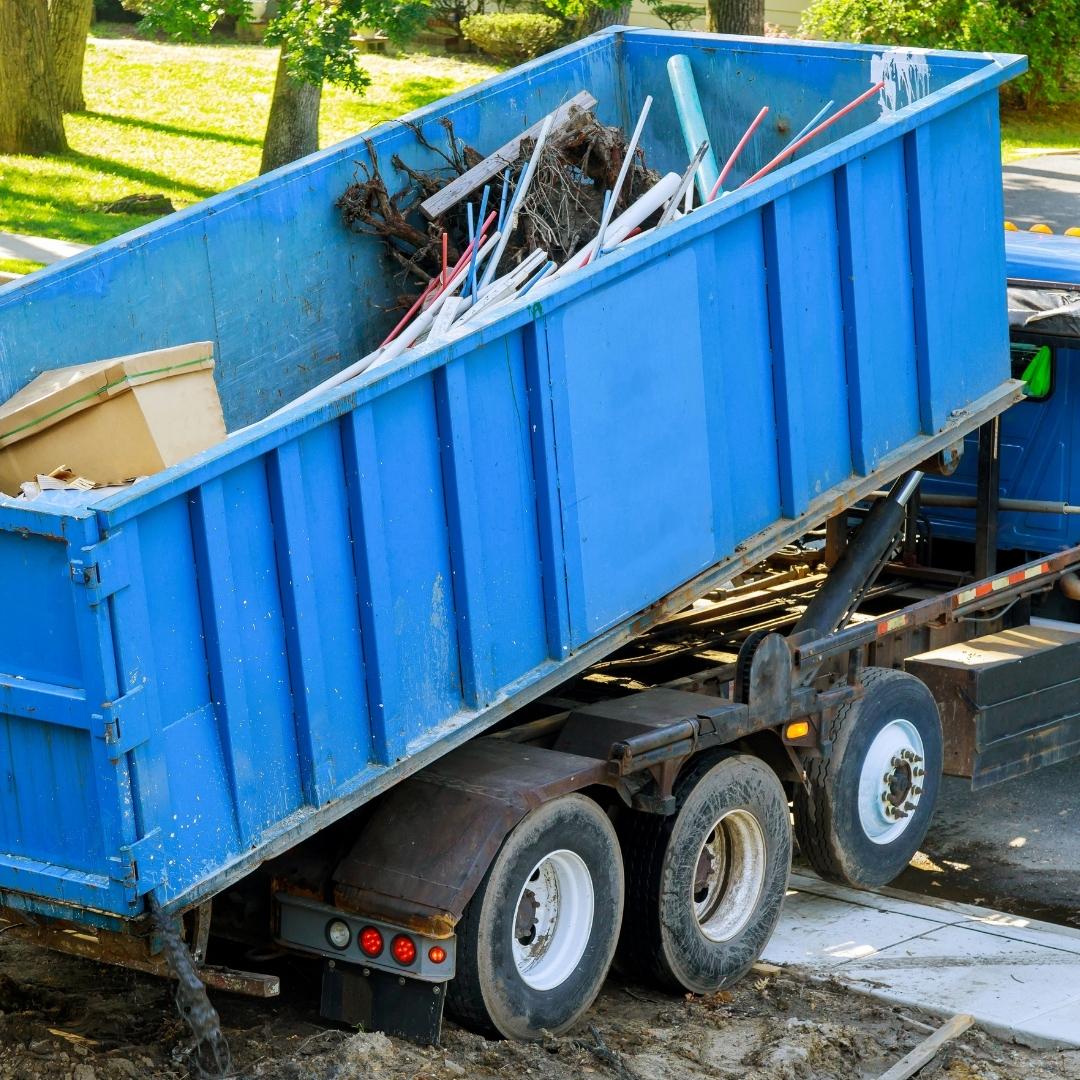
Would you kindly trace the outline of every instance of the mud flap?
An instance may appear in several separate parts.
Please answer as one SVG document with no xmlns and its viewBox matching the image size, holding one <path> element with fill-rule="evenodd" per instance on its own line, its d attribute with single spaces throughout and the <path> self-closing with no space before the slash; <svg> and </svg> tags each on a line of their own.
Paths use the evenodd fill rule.
<svg viewBox="0 0 1080 1080">
<path fill-rule="evenodd" d="M 446 984 L 421 981 L 361 966 L 328 960 L 323 970 L 320 1012 L 324 1019 L 368 1032 L 379 1031 L 422 1045 L 438 1045 L 440 1040 Z"/>
</svg>

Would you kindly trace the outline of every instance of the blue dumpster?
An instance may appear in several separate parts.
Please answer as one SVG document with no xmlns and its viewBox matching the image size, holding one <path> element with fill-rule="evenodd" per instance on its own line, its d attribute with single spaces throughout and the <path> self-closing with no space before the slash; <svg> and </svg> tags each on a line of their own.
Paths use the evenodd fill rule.
<svg viewBox="0 0 1080 1080">
<path fill-rule="evenodd" d="M 1080 505 L 1080 436 L 1075 419 L 1080 393 L 1080 319 L 1074 315 L 1063 328 L 1060 320 L 1037 320 L 1013 327 L 1013 371 L 1020 376 L 1036 350 L 1044 347 L 1050 350 L 1051 381 L 1047 391 L 1030 397 L 1002 417 L 1000 437 L 1000 495 L 1004 498 L 1075 507 Z M 1045 290 L 1044 303 L 1080 296 L 1080 238 L 1012 232 L 1006 236 L 1007 277 L 1013 289 L 1036 294 Z M 999 516 L 998 548 L 1050 554 L 1080 542 L 1080 514 L 1033 509 L 1003 511 Z M 955 475 L 929 480 L 923 489 L 930 494 L 974 497 L 977 486 L 978 436 L 972 434 Z M 934 537 L 973 541 L 975 516 L 972 510 L 928 506 L 925 511 Z"/>
<path fill-rule="evenodd" d="M 997 86 L 1024 68 L 1022 57 L 926 52 L 913 57 L 926 73 L 923 96 L 884 112 L 876 101 L 849 115 L 792 164 L 527 299 L 450 346 L 411 352 L 278 418 L 261 418 L 370 350 L 392 326 L 394 285 L 379 244 L 346 231 L 333 204 L 368 153 L 361 137 L 338 145 L 0 290 L 0 397 L 15 392 L 43 369 L 196 340 L 214 341 L 219 389 L 230 430 L 253 425 L 213 449 L 104 500 L 64 511 L 6 502 L 0 509 L 0 561 L 8 610 L 0 625 L 0 905 L 115 928 L 142 912 L 151 890 L 169 911 L 186 908 L 340 817 L 819 521 L 960 437 L 1013 401 L 1005 315 Z M 487 153 L 584 88 L 595 96 L 600 119 L 630 129 L 647 93 L 656 100 L 642 143 L 653 168 L 680 171 L 687 165 L 664 67 L 675 51 L 689 55 L 717 150 L 725 154 L 763 103 L 773 109 L 733 176 L 736 183 L 773 156 L 829 98 L 843 103 L 865 90 L 884 62 L 882 49 L 620 29 L 597 35 L 411 115 L 435 134 L 447 116 L 463 140 Z M 369 134 L 384 164 L 397 152 L 415 168 L 435 165 L 407 128 L 387 123 Z"/>
</svg>

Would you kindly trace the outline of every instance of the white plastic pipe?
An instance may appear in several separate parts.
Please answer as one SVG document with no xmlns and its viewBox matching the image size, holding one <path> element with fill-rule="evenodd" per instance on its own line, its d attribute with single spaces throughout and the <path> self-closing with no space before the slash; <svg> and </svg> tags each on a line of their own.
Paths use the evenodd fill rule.
<svg viewBox="0 0 1080 1080">
<path fill-rule="evenodd" d="M 450 297 L 468 278 L 467 267 L 463 267 L 461 271 L 431 306 L 407 327 L 369 363 L 356 374 L 381 366 L 397 358 L 423 334 L 431 328 L 439 312 Z M 501 234 L 496 231 L 480 249 L 476 254 L 477 264 L 488 255 L 498 244 Z M 465 298 L 462 303 L 467 306 L 471 305 L 471 299 Z"/>
<path fill-rule="evenodd" d="M 625 239 L 628 234 L 659 209 L 674 195 L 681 182 L 679 174 L 673 172 L 665 175 L 650 189 L 609 225 L 604 240 L 606 247 L 611 247 Z M 559 278 L 580 268 L 583 261 L 592 255 L 598 244 L 599 237 L 596 237 L 571 257 L 562 266 L 546 279 L 548 281 Z"/>
<path fill-rule="evenodd" d="M 500 278 L 495 279 L 477 302 L 462 319 L 463 322 L 471 321 L 479 314 L 500 302 L 518 289 L 539 266 L 548 259 L 547 251 L 537 249 L 526 257 L 514 270 Z"/>
<path fill-rule="evenodd" d="M 628 174 L 647 118 L 653 102 L 652 96 L 646 96 L 642 109 L 629 142 L 614 186 L 604 204 L 598 235 L 605 235 L 615 208 L 619 199 Z M 604 248 L 600 248 L 598 253 L 602 253 Z"/>
<path fill-rule="evenodd" d="M 708 142 L 704 141 L 699 147 L 684 173 L 681 179 L 679 190 L 671 197 L 658 222 L 657 227 L 663 226 L 673 219 L 679 213 L 678 208 L 684 197 L 689 194 L 692 199 L 692 186 L 699 167 L 708 149 Z"/>
<path fill-rule="evenodd" d="M 547 116 L 537 138 L 533 152 L 524 175 L 515 191 L 510 210 L 502 232 L 502 239 L 480 280 L 481 288 L 492 281 L 507 244 L 517 224 L 517 219 L 536 170 L 542 151 L 554 123 L 556 114 L 552 113 Z"/>
</svg>

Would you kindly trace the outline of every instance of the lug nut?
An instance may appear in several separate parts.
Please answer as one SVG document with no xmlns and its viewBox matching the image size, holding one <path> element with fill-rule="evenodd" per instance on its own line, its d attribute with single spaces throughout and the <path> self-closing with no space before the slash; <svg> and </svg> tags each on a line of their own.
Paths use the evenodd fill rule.
<svg viewBox="0 0 1080 1080">
<path fill-rule="evenodd" d="M 905 803 L 904 808 L 907 811 L 912 811 L 916 809 L 916 803 L 909 800 Z"/>
<path fill-rule="evenodd" d="M 912 771 L 913 776 L 917 778 L 925 775 L 925 771 L 921 768 L 916 766 Z"/>
<path fill-rule="evenodd" d="M 911 789 L 911 794 L 915 796 L 920 796 L 923 790 L 921 786 L 914 785 Z"/>
</svg>

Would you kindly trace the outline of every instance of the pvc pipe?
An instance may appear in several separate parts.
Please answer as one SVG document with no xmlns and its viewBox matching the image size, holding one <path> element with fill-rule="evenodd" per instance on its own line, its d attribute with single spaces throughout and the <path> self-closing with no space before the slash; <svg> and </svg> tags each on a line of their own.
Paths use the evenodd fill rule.
<svg viewBox="0 0 1080 1080">
<path fill-rule="evenodd" d="M 503 173 L 503 181 L 497 227 L 502 230 L 505 218 L 511 170 L 511 166 L 507 166 Z"/>
<path fill-rule="evenodd" d="M 665 208 L 658 222 L 657 227 L 663 226 L 673 219 L 678 213 L 678 205 L 690 191 L 699 166 L 708 150 L 708 142 L 704 140 L 698 148 L 690 162 L 680 181 L 680 188 L 672 197 Z"/>
<path fill-rule="evenodd" d="M 399 322 L 382 342 L 380 347 L 387 345 L 401 330 L 421 307 L 438 285 L 443 288 L 442 275 L 438 277 L 432 277 L 424 289 L 413 304 Z M 444 234 L 444 261 L 445 257 L 445 232 Z"/>
<path fill-rule="evenodd" d="M 546 276 L 556 268 L 556 262 L 548 260 L 540 270 L 531 278 L 527 282 L 520 290 L 518 294 L 520 296 L 527 293 Z"/>
<path fill-rule="evenodd" d="M 840 119 L 881 91 L 885 85 L 884 81 L 879 81 L 867 90 L 801 138 L 791 143 L 766 165 L 743 183 L 740 188 L 744 187 L 763 177 L 799 150 L 803 146 Z"/>
<path fill-rule="evenodd" d="M 493 278 L 510 237 L 516 227 L 518 215 L 536 170 L 543 149 L 554 123 L 556 113 L 551 113 L 546 118 L 535 143 L 533 153 L 514 194 L 499 246 L 494 253 L 481 279 L 481 287 L 489 284 Z"/>
<path fill-rule="evenodd" d="M 679 187 L 680 175 L 672 172 L 667 174 L 610 224 L 604 238 L 606 246 L 612 247 L 623 240 L 644 221 L 663 206 Z M 599 237 L 595 237 L 552 274 L 548 280 L 558 278 L 584 266 L 597 246 Z"/>
<path fill-rule="evenodd" d="M 476 288 L 475 271 L 475 260 L 477 251 L 474 215 L 472 202 L 466 204 L 467 218 L 467 225 L 469 245 L 472 249 L 472 256 L 469 263 L 468 282 L 468 291 L 470 295 L 475 295 Z"/>
<path fill-rule="evenodd" d="M 397 358 L 425 332 L 431 328 L 439 312 L 448 299 L 466 279 L 464 268 L 429 308 L 425 311 L 390 344 L 376 354 L 367 363 L 363 360 L 352 366 L 357 369 L 352 374 L 360 374 L 369 369 L 373 370 Z M 500 234 L 496 231 L 492 236 L 477 252 L 477 261 L 483 260 L 499 242 Z M 338 382 L 347 381 L 339 377 L 344 373 L 339 373 Z M 328 385 L 338 385 L 328 380 Z M 463 303 L 471 304 L 466 298 Z"/>
<path fill-rule="evenodd" d="M 748 127 L 727 160 L 715 184 L 710 192 L 708 201 L 712 202 L 723 189 L 723 184 L 747 144 L 769 111 L 769 106 L 763 106 Z"/>
<path fill-rule="evenodd" d="M 643 129 L 653 101 L 652 95 L 645 97 L 642 109 L 629 142 L 616 181 L 609 198 L 605 198 L 598 235 L 604 236 L 630 170 Z M 602 244 L 597 250 L 597 255 L 604 253 Z"/>
<path fill-rule="evenodd" d="M 490 185 L 485 185 L 482 195 L 478 217 L 478 221 L 484 220 L 487 208 L 490 192 Z M 475 273 L 475 265 L 471 271 L 470 288 L 470 295 L 476 299 L 477 294 L 477 289 Z"/>
<path fill-rule="evenodd" d="M 686 150 L 687 157 L 691 158 L 703 141 L 710 141 L 690 61 L 686 54 L 676 54 L 668 59 L 667 69 Z M 714 152 L 708 150 L 696 175 L 696 185 L 702 202 L 707 201 L 708 194 L 719 176 Z"/>
<path fill-rule="evenodd" d="M 496 278 L 463 318 L 462 322 L 472 321 L 477 315 L 501 302 L 512 294 L 537 267 L 548 259 L 548 253 L 538 248 L 528 256 L 511 272 L 501 278 Z"/>
<path fill-rule="evenodd" d="M 834 100 L 829 100 L 811 119 L 789 142 L 784 148 L 785 151 L 792 145 L 797 142 L 821 120 L 835 104 Z"/>
</svg>

